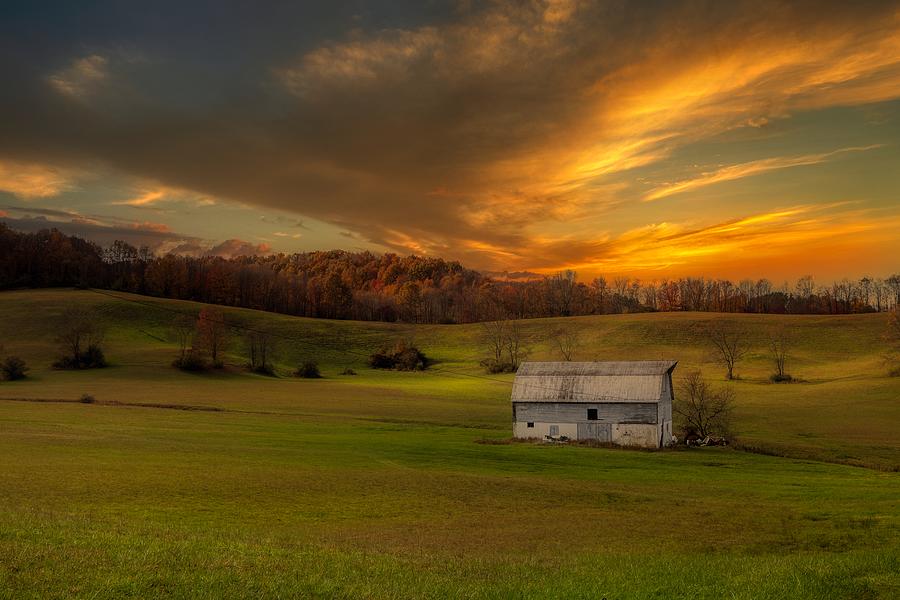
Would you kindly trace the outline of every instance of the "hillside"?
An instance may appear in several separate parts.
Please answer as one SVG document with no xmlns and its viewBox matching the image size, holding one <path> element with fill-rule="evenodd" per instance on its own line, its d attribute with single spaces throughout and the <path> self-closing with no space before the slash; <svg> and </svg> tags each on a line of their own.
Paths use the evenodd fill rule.
<svg viewBox="0 0 900 600">
<path fill-rule="evenodd" d="M 0 337 L 10 353 L 20 354 L 33 367 L 29 381 L 0 385 L 0 397 L 72 398 L 89 391 L 102 399 L 124 402 L 168 402 L 217 406 L 251 403 L 259 409 L 320 414 L 383 417 L 441 423 L 483 424 L 502 427 L 509 422 L 508 398 L 511 375 L 486 375 L 477 363 L 486 355 L 480 325 L 410 325 L 297 318 L 242 309 L 225 309 L 226 320 L 240 327 L 270 326 L 280 332 L 276 364 L 284 379 L 272 379 L 243 373 L 243 330 L 232 329 L 228 374 L 200 376 L 182 373 L 168 366 L 177 351 L 169 329 L 176 314 L 198 314 L 202 304 L 107 292 L 49 290 L 0 293 Z M 703 328 L 713 318 L 743 323 L 755 336 L 754 349 L 736 369 L 741 380 L 729 383 L 737 392 L 736 430 L 747 443 L 800 456 L 887 468 L 900 468 L 900 439 L 894 433 L 900 418 L 900 379 L 885 376 L 882 335 L 887 318 L 883 314 L 830 316 L 685 313 L 656 313 L 527 320 L 523 326 L 533 360 L 556 359 L 549 332 L 567 322 L 582 331 L 577 360 L 600 360 L 672 358 L 680 362 L 675 375 L 700 368 L 706 376 L 725 384 L 722 369 L 713 362 Z M 113 368 L 89 373 L 65 373 L 48 368 L 56 353 L 54 318 L 71 302 L 97 307 L 108 327 L 107 349 Z M 382 345 L 411 339 L 437 364 L 426 374 L 384 373 L 367 368 L 366 357 Z M 796 340 L 787 369 L 803 383 L 774 385 L 768 382 L 770 367 L 766 335 L 769 327 L 787 326 Z M 325 380 L 297 382 L 287 375 L 307 358 L 319 361 Z M 322 404 L 314 399 L 320 391 L 332 395 L 336 387 L 345 401 Z M 222 395 L 223 379 L 228 389 L 247 388 L 247 396 Z M 359 374 L 354 377 L 337 375 L 349 366 Z M 298 385 L 314 392 L 297 398 Z"/>
<path fill-rule="evenodd" d="M 736 427 L 743 440 L 795 458 L 768 456 L 724 448 L 653 452 L 510 444 L 509 375 L 486 376 L 480 368 L 479 325 L 418 326 L 304 319 L 240 309 L 225 309 L 227 320 L 243 327 L 276 326 L 282 337 L 278 370 L 284 376 L 300 361 L 313 358 L 323 367 L 322 381 L 246 374 L 237 339 L 223 373 L 193 376 L 168 366 L 177 350 L 167 331 L 175 313 L 197 313 L 201 304 L 72 290 L 0 292 L 0 340 L 33 368 L 27 381 L 0 383 L 0 597 L 245 596 L 395 598 L 565 596 L 576 598 L 750 598 L 895 597 L 900 590 L 900 515 L 896 501 L 900 491 L 900 444 L 894 434 L 900 421 L 900 379 L 885 377 L 880 355 L 883 315 L 807 316 L 726 315 L 760 332 L 756 350 L 738 370 L 742 380 L 726 384 L 705 350 L 703 323 L 719 315 L 686 313 L 567 318 L 585 332 L 579 359 L 670 358 L 680 360 L 676 375 L 698 367 L 720 385 L 733 385 L 737 395 Z M 110 368 L 82 372 L 53 371 L 55 318 L 70 303 L 93 306 L 104 315 Z M 437 363 L 426 373 L 379 372 L 365 367 L 367 353 L 396 339 L 411 339 Z M 805 382 L 786 385 L 769 384 L 763 329 L 781 323 L 791 328 L 798 343 L 788 369 Z M 552 356 L 545 333 L 563 320 L 533 320 L 525 324 L 534 359 Z M 83 392 L 95 395 L 96 405 L 75 402 Z M 339 375 L 348 366 L 359 375 Z"/>
</svg>

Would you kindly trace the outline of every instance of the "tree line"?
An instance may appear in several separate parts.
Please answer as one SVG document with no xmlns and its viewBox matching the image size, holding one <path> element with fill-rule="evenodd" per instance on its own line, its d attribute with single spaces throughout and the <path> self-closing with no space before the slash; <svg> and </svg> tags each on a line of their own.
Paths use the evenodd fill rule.
<svg viewBox="0 0 900 600">
<path fill-rule="evenodd" d="M 523 281 L 494 279 L 455 262 L 437 258 L 366 252 L 326 251 L 226 258 L 212 256 L 156 255 L 148 248 L 117 241 L 107 247 L 51 229 L 30 233 L 17 232 L 0 223 L 0 290 L 21 287 L 86 286 L 310 317 L 420 323 L 461 323 L 530 318 L 657 311 L 696 311 L 792 314 L 840 314 L 889 310 L 900 303 L 900 274 L 883 279 L 866 277 L 818 286 L 811 277 L 801 278 L 794 286 L 776 286 L 767 279 L 738 281 L 693 277 L 647 281 L 625 277 L 580 281 L 573 270 Z"/>
</svg>

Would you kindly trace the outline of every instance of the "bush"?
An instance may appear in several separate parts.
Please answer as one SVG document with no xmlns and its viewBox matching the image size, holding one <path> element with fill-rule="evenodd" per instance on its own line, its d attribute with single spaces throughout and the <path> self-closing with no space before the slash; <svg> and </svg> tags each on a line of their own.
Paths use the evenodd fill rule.
<svg viewBox="0 0 900 600">
<path fill-rule="evenodd" d="M 426 356 L 414 346 L 403 342 L 399 342 L 392 348 L 383 348 L 378 352 L 371 355 L 369 359 L 369 364 L 372 368 L 381 369 L 391 369 L 405 371 L 423 370 L 427 368 L 428 364 L 428 360 Z"/>
<path fill-rule="evenodd" d="M 297 368 L 294 374 L 296 377 L 305 378 L 321 378 L 321 374 L 317 363 L 313 361 L 307 361 Z"/>
<path fill-rule="evenodd" d="M 340 375 L 348 375 L 352 376 L 357 375 L 357 374 L 354 369 L 350 368 L 346 368 L 342 371 L 341 371 Z"/>
<path fill-rule="evenodd" d="M 83 368 L 99 368 L 106 367 L 108 363 L 101 348 L 96 345 L 92 345 L 83 353 L 82 358 Z"/>
<path fill-rule="evenodd" d="M 108 365 L 102 350 L 98 345 L 91 345 L 84 351 L 78 353 L 77 357 L 69 356 L 60 357 L 53 365 L 54 368 L 61 369 L 79 369 L 102 368 Z"/>
<path fill-rule="evenodd" d="M 91 404 L 96 402 L 96 401 L 93 395 L 89 394 L 84 394 L 80 397 L 79 402 L 87 404 Z"/>
<path fill-rule="evenodd" d="M 201 355 L 192 352 L 188 352 L 181 358 L 175 359 L 172 364 L 172 366 L 181 370 L 191 372 L 198 372 L 206 370 L 209 365 Z"/>
<path fill-rule="evenodd" d="M 247 365 L 248 370 L 254 373 L 262 375 L 270 376 L 274 376 L 275 372 L 273 366 L 270 364 L 259 364 L 255 366 Z"/>
<path fill-rule="evenodd" d="M 776 383 L 788 383 L 793 381 L 793 377 L 788 374 L 774 374 L 769 377 L 771 382 Z"/>
<path fill-rule="evenodd" d="M 488 359 L 481 361 L 480 365 L 489 373 L 493 374 L 506 373 L 514 373 L 518 370 L 511 362 L 499 362 L 493 359 Z"/>
<path fill-rule="evenodd" d="M 29 369 L 24 361 L 20 358 L 16 356 L 8 356 L 0 366 L 0 372 L 2 370 L 3 378 L 10 381 L 23 379 Z"/>
</svg>

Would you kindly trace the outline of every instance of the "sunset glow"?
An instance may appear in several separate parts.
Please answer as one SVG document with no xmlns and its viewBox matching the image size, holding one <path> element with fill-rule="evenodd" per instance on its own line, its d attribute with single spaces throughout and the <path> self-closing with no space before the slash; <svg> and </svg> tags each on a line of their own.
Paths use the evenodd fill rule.
<svg viewBox="0 0 900 600">
<path fill-rule="evenodd" d="M 103 6 L 62 14 L 51 24 L 24 6 L 3 20 L 6 53 L 0 139 L 0 215 L 10 227 L 26 230 L 55 226 L 105 243 L 122 236 L 164 252 L 189 244 L 211 247 L 228 240 L 251 252 L 344 248 L 435 255 L 488 271 L 525 271 L 542 274 L 573 268 L 583 277 L 622 274 L 651 279 L 688 275 L 770 278 L 884 276 L 897 269 L 900 244 L 900 11 L 895 4 L 778 4 L 616 3 L 551 0 L 531 3 L 453 3 L 422 9 L 416 2 L 386 12 L 314 7 L 224 10 L 216 18 L 174 5 L 144 9 L 161 15 L 107 16 Z M 34 29 L 57 41 L 35 48 Z"/>
</svg>

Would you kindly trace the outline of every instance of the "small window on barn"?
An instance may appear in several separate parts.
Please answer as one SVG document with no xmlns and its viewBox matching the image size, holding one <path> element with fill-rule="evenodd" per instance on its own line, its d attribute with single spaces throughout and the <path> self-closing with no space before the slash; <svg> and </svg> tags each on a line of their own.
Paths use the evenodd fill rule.
<svg viewBox="0 0 900 600">
<path fill-rule="evenodd" d="M 598 409 L 594 408 L 590 408 L 588 409 L 587 410 L 587 419 L 590 420 L 598 420 Z"/>
<path fill-rule="evenodd" d="M 530 428 L 534 428 L 534 422 L 527 422 L 527 427 Z"/>
</svg>

